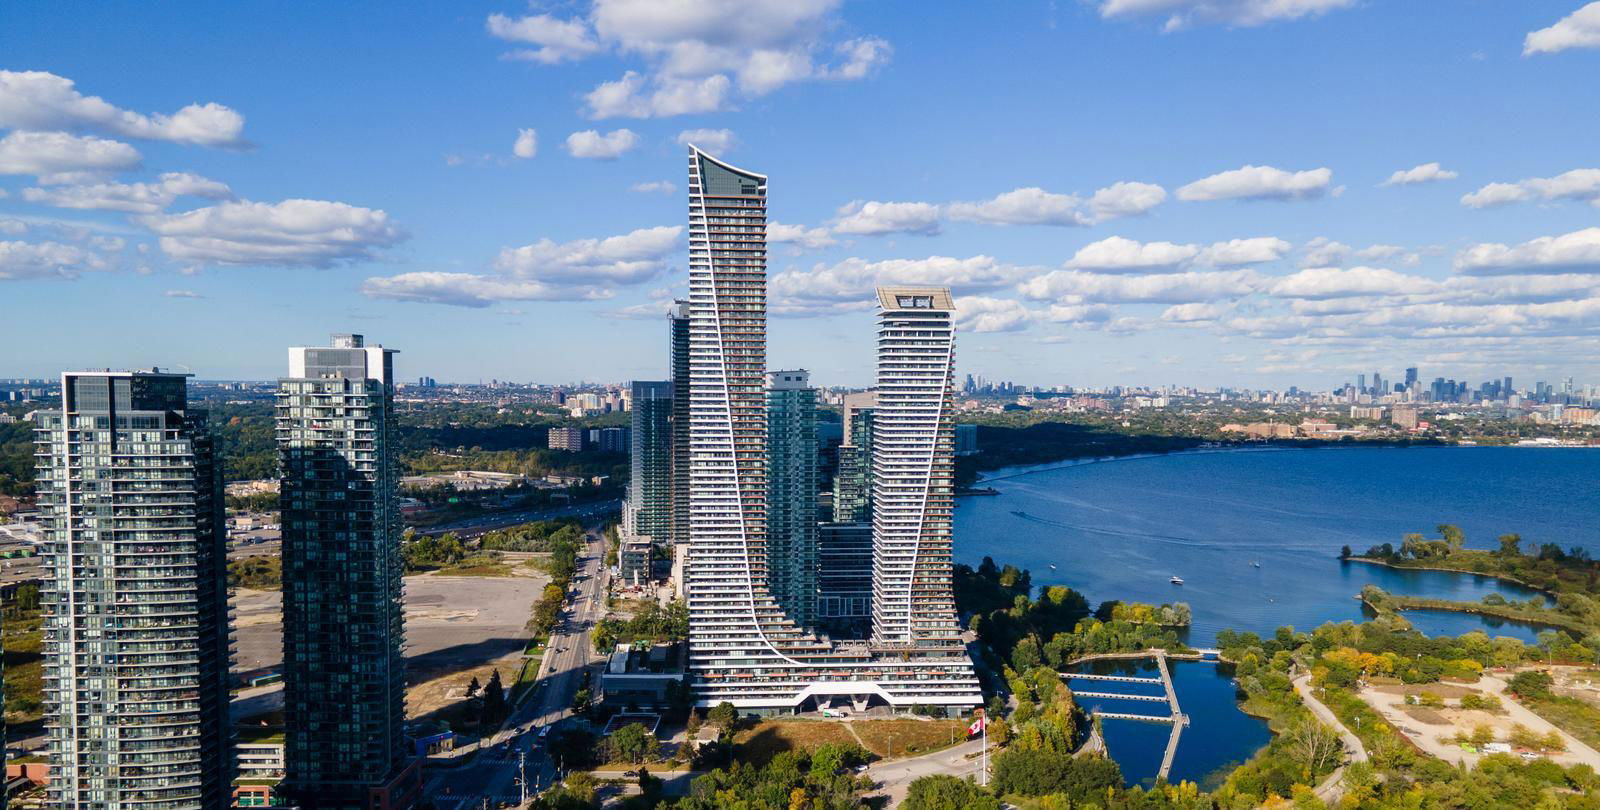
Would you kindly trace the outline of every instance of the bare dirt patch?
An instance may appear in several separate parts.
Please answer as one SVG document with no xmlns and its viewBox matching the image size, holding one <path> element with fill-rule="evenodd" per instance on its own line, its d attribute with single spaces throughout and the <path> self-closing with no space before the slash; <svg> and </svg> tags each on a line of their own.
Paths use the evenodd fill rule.
<svg viewBox="0 0 1600 810">
<path fill-rule="evenodd" d="M 1438 726 L 1445 726 L 1450 725 L 1450 721 L 1439 712 L 1429 708 L 1418 706 L 1404 706 L 1402 710 L 1405 714 L 1421 723 Z"/>
<path fill-rule="evenodd" d="M 1430 683 L 1432 684 L 1390 685 L 1380 685 L 1371 687 L 1369 691 L 1390 695 L 1408 695 L 1419 696 L 1424 693 L 1430 693 L 1446 699 L 1458 699 L 1469 694 L 1482 694 L 1482 690 L 1464 685 L 1445 683 Z"/>
</svg>

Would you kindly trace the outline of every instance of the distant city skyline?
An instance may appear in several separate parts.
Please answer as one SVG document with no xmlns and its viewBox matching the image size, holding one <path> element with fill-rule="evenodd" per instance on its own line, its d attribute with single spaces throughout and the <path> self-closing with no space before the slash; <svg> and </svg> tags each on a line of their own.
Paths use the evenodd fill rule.
<svg viewBox="0 0 1600 810">
<path fill-rule="evenodd" d="M 956 372 L 1101 386 L 1131 382 L 1270 387 L 1330 385 L 1393 356 L 1461 378 L 1600 378 L 1600 229 L 1593 218 L 1600 190 L 1585 99 L 1600 57 L 1573 17 L 1582 0 L 1479 4 L 1459 15 L 1405 3 L 1044 2 L 950 7 L 933 16 L 914 3 L 751 0 L 740 8 L 755 24 L 728 29 L 690 3 L 640 15 L 642 0 L 586 0 L 541 10 L 506 2 L 407 9 L 357 1 L 322 10 L 315 24 L 259 6 L 102 8 L 76 16 L 68 39 L 53 5 L 11 8 L 0 37 L 0 337 L 33 347 L 0 374 L 50 378 L 61 368 L 173 366 L 207 379 L 272 379 L 280 346 L 355 327 L 408 345 L 403 374 L 449 379 L 664 379 L 660 359 L 626 350 L 658 338 L 665 309 L 688 292 L 680 151 L 689 140 L 736 164 L 762 165 L 784 181 L 771 217 L 771 367 L 807 366 L 818 384 L 868 385 L 873 359 L 853 338 L 871 326 L 874 285 L 927 284 L 953 288 L 962 348 Z M 1315 69 L 1283 71 L 1286 57 L 1318 53 Z M 130 306 L 146 317 L 135 341 L 122 330 Z M 293 40 L 302 58 L 281 64 L 279 43 Z M 367 32 L 357 59 L 350 30 Z"/>
</svg>

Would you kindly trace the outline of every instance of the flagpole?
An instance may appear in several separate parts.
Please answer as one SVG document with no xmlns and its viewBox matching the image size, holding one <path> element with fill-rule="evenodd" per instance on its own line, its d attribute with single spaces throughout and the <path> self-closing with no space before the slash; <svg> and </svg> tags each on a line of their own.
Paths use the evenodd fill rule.
<svg viewBox="0 0 1600 810">
<path fill-rule="evenodd" d="M 987 744 L 987 719 L 982 709 L 979 709 L 980 728 L 982 735 L 982 771 L 981 784 L 987 787 L 988 771 Z"/>
</svg>

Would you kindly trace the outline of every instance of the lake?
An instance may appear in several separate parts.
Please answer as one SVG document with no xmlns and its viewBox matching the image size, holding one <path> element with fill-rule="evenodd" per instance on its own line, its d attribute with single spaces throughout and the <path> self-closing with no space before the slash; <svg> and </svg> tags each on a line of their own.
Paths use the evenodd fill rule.
<svg viewBox="0 0 1600 810">
<path fill-rule="evenodd" d="M 1337 560 L 1341 545 L 1360 551 L 1415 531 L 1433 535 L 1436 524 L 1453 523 L 1464 529 L 1469 547 L 1492 548 L 1499 533 L 1520 533 L 1525 549 L 1544 542 L 1600 550 L 1600 450 L 1442 447 L 1218 451 L 1111 460 L 1027 472 L 1003 471 L 988 480 L 1000 496 L 960 498 L 956 521 L 956 559 L 974 565 L 985 555 L 1032 570 L 1035 585 L 1067 584 L 1092 601 L 1189 602 L 1195 615 L 1188 642 L 1207 647 L 1222 628 L 1269 633 L 1284 623 L 1308 630 L 1326 621 L 1363 620 L 1362 604 L 1353 597 L 1369 582 L 1391 592 L 1454 600 L 1477 600 L 1492 592 L 1524 600 L 1535 592 L 1487 577 L 1443 572 L 1405 571 Z M 1461 616 L 1435 621 L 1436 613 L 1423 623 L 1454 634 L 1474 628 L 1531 640 L 1537 629 L 1506 622 L 1491 628 L 1481 617 Z"/>
<path fill-rule="evenodd" d="M 975 565 L 985 556 L 1032 570 L 1034 585 L 1068 585 L 1091 601 L 1188 602 L 1194 613 L 1187 643 L 1210 647 L 1222 628 L 1269 634 L 1285 623 L 1307 631 L 1325 622 L 1368 619 L 1355 595 L 1369 582 L 1394 593 L 1473 602 L 1492 592 L 1522 600 L 1539 594 L 1509 583 L 1470 574 L 1399 570 L 1336 559 L 1343 544 L 1358 552 L 1415 531 L 1431 535 L 1440 522 L 1459 525 L 1472 548 L 1495 548 L 1498 534 L 1519 533 L 1525 550 L 1546 542 L 1600 551 L 1600 449 L 1444 448 L 1288 449 L 1199 452 L 997 472 L 985 480 L 1001 494 L 958 500 L 955 547 L 957 560 Z M 1228 668 L 1216 664 L 1177 662 L 1172 671 L 1182 709 L 1193 718 L 1176 753 L 1171 779 L 1198 781 L 1249 758 L 1269 739 L 1265 724 L 1238 711 Z M 1103 724 L 1109 749 L 1131 785 L 1154 779 L 1171 729 L 1166 724 L 1107 720 Z M 1476 629 L 1532 641 L 1540 628 L 1476 615 L 1434 611 L 1409 611 L 1406 616 L 1423 633 L 1456 635 Z M 1084 699 L 1084 707 L 1162 715 L 1163 704 Z M 1081 682 L 1075 688 L 1109 692 L 1142 691 L 1139 687 L 1093 688 Z M 1142 674 L 1154 674 L 1154 664 L 1121 664 Z"/>
</svg>

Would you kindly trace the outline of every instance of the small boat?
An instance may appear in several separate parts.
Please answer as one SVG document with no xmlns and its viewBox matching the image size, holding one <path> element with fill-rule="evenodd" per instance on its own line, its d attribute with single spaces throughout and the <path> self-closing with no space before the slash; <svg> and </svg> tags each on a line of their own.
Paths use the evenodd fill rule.
<svg viewBox="0 0 1600 810">
<path fill-rule="evenodd" d="M 1261 563 L 1258 561 L 1251 561 L 1251 566 L 1255 568 L 1261 568 Z"/>
<path fill-rule="evenodd" d="M 1049 568 L 1052 570 L 1056 570 L 1057 566 L 1054 564 L 1049 564 Z"/>
<path fill-rule="evenodd" d="M 1178 585 L 1184 585 L 1184 580 L 1177 576 L 1172 576 L 1169 580 L 1171 584 Z"/>
</svg>

